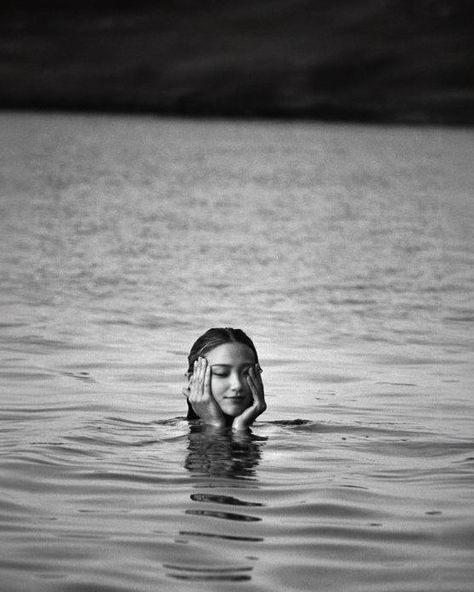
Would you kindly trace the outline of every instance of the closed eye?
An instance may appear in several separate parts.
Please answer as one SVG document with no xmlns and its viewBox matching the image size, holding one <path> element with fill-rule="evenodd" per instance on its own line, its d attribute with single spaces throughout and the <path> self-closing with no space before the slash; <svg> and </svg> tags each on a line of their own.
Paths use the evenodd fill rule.
<svg viewBox="0 0 474 592">
<path fill-rule="evenodd" d="M 215 364 L 217 365 L 211 366 L 212 370 L 212 375 L 219 377 L 228 377 L 231 373 L 231 368 L 227 367 L 227 365 L 223 365 Z M 243 367 L 239 370 L 240 374 L 245 377 L 248 376 L 250 368 L 253 366 L 249 365 Z"/>
</svg>

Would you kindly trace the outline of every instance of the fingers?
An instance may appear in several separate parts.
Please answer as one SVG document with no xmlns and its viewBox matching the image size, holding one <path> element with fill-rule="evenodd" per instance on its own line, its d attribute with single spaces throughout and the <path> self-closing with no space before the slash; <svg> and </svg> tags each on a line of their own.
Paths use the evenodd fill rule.
<svg viewBox="0 0 474 592">
<path fill-rule="evenodd" d="M 192 379 L 191 390 L 194 401 L 195 400 L 200 398 L 200 383 L 201 365 L 200 358 L 194 362 L 194 369 Z"/>
<path fill-rule="evenodd" d="M 252 392 L 256 389 L 257 384 L 256 383 L 256 379 L 255 368 L 251 367 L 248 371 L 247 377 L 247 381 L 249 385 Z"/>
<path fill-rule="evenodd" d="M 260 366 L 259 364 L 256 364 L 255 370 L 254 374 L 255 374 L 256 381 L 259 386 L 263 392 L 263 384 L 262 377 L 261 375 L 263 371 Z"/>
<path fill-rule="evenodd" d="M 205 364 L 204 377 L 203 392 L 204 396 L 209 397 L 211 397 L 211 369 L 210 365 L 207 364 L 207 360 L 204 360 Z"/>
<path fill-rule="evenodd" d="M 196 360 L 193 365 L 193 372 L 189 379 L 189 391 L 190 399 L 194 400 L 196 398 L 196 394 L 198 390 L 198 364 L 197 360 Z"/>
<path fill-rule="evenodd" d="M 255 402 L 264 402 L 264 394 L 263 383 L 261 377 L 261 367 L 257 364 L 250 368 L 247 378 L 248 383 Z"/>
<path fill-rule="evenodd" d="M 194 363 L 194 370 L 190 382 L 191 398 L 196 401 L 206 398 L 210 393 L 211 369 L 205 358 L 200 357 Z"/>
</svg>

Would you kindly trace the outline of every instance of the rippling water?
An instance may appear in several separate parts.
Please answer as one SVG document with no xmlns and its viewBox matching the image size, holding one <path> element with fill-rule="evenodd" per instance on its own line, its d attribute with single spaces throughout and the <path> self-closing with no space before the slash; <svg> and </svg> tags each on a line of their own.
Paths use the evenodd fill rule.
<svg viewBox="0 0 474 592">
<path fill-rule="evenodd" d="M 455 592 L 472 590 L 474 450 L 473 436 L 473 188 L 474 131 L 287 123 L 265 123 L 3 113 L 1 117 L 0 357 L 1 361 L 0 506 L 2 591 L 53 592 L 182 590 Z M 241 326 L 253 337 L 260 352 L 269 407 L 249 436 L 205 432 L 186 423 L 181 389 L 187 351 L 198 334 L 217 325 Z"/>
</svg>

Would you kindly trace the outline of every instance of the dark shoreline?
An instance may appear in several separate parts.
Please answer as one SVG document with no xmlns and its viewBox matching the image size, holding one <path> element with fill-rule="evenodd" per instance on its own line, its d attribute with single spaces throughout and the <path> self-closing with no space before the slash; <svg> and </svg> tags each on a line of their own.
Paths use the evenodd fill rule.
<svg viewBox="0 0 474 592">
<path fill-rule="evenodd" d="M 8 1 L 0 7 L 0 109 L 128 113 L 146 113 L 164 116 L 250 119 L 344 121 L 348 122 L 462 126 L 474 124 L 474 38 L 470 32 L 474 7 L 466 0 L 368 0 L 355 4 L 347 0 L 291 0 L 231 1 L 190 3 L 174 0 L 158 4 L 143 0 L 133 3 L 102 1 L 98 3 L 48 0 L 17 5 Z"/>
<path fill-rule="evenodd" d="M 46 106 L 26 105 L 0 105 L 0 114 L 51 114 L 103 116 L 148 117 L 162 119 L 177 119 L 203 121 L 266 122 L 286 124 L 299 122 L 356 125 L 364 125 L 372 127 L 387 126 L 401 128 L 405 127 L 430 128 L 472 129 L 474 122 L 435 121 L 431 120 L 410 120 L 406 118 L 399 119 L 375 118 L 358 118 L 351 114 L 344 116 L 309 116 L 299 115 L 295 116 L 273 115 L 266 114 L 260 115 L 242 114 L 208 113 L 182 112 L 169 110 L 161 111 L 138 108 L 134 106 L 128 109 L 124 108 L 86 108 L 82 106 L 70 107 L 50 105 Z"/>
</svg>

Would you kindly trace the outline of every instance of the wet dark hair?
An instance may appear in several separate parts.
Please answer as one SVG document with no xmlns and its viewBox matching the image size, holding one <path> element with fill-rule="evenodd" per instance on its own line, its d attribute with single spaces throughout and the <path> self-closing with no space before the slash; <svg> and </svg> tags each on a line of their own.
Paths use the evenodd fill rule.
<svg viewBox="0 0 474 592">
<path fill-rule="evenodd" d="M 194 362 L 200 357 L 204 357 L 208 352 L 221 345 L 228 343 L 242 343 L 251 349 L 254 354 L 256 363 L 259 363 L 257 351 L 253 342 L 243 330 L 227 327 L 222 328 L 212 328 L 207 331 L 196 340 L 191 348 L 188 358 L 188 365 L 187 376 L 190 377 L 194 369 Z M 198 419 L 198 415 L 194 411 L 188 400 L 188 410 L 187 419 Z"/>
</svg>

